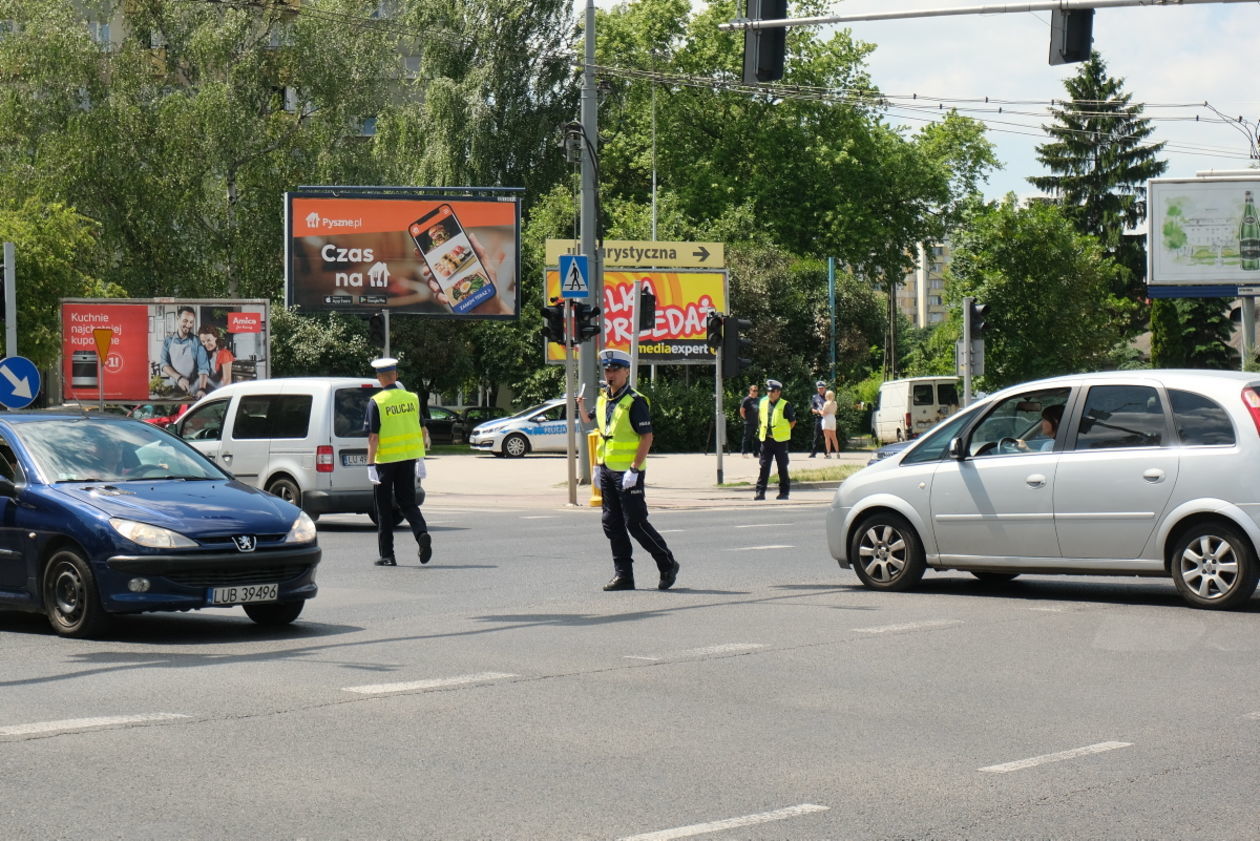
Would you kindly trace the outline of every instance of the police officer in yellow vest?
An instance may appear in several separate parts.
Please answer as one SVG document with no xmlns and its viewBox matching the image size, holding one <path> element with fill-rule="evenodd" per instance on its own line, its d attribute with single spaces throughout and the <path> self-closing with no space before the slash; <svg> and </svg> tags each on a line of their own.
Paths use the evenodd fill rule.
<svg viewBox="0 0 1260 841">
<path fill-rule="evenodd" d="M 793 407 L 782 396 L 782 383 L 772 379 L 767 381 L 768 395 L 758 403 L 759 424 L 757 438 L 761 441 L 760 468 L 754 496 L 754 500 L 764 500 L 772 460 L 777 463 L 779 484 L 778 500 L 789 499 L 790 481 L 788 470 L 788 448 L 792 432 L 796 422 Z"/>
<path fill-rule="evenodd" d="M 600 436 L 597 459 L 602 502 L 602 521 L 604 533 L 610 541 L 613 556 L 614 576 L 603 589 L 607 591 L 635 589 L 630 535 L 655 559 L 660 575 L 658 589 L 665 590 L 674 585 L 680 566 L 662 537 L 648 521 L 648 512 L 644 494 L 644 471 L 646 458 L 653 439 L 649 400 L 629 385 L 630 357 L 623 351 L 608 349 L 599 355 L 608 389 L 600 393 L 593 418 L 587 412 L 583 397 L 578 397 L 578 415 L 586 424 L 594 420 Z"/>
<path fill-rule="evenodd" d="M 406 391 L 397 380 L 397 359 L 381 358 L 371 362 L 382 388 L 368 403 L 365 426 L 368 436 L 369 479 L 373 483 L 377 518 L 379 557 L 375 564 L 379 566 L 395 566 L 393 510 L 396 504 L 410 525 L 419 547 L 418 555 L 420 564 L 427 564 L 432 556 L 431 536 L 416 500 L 415 480 L 426 476 L 424 436 L 420 418 L 420 403 L 416 394 Z"/>
</svg>

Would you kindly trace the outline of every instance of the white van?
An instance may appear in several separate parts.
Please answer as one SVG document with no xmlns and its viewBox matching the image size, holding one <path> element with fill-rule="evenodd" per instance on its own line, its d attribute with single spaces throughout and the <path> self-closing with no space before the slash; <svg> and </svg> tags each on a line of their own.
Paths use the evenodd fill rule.
<svg viewBox="0 0 1260 841">
<path fill-rule="evenodd" d="M 325 513 L 366 513 L 376 522 L 373 489 L 367 474 L 367 434 L 363 429 L 367 402 L 381 388 L 375 378 L 313 377 L 265 379 L 233 383 L 214 390 L 199 400 L 170 429 L 239 479 L 299 506 L 314 518 Z M 417 489 L 417 501 L 423 501 L 423 490 Z M 394 511 L 397 523 L 401 513 Z"/>
<path fill-rule="evenodd" d="M 872 414 L 872 431 L 879 444 L 913 439 L 959 409 L 958 377 L 917 377 L 888 381 L 881 385 Z"/>
</svg>

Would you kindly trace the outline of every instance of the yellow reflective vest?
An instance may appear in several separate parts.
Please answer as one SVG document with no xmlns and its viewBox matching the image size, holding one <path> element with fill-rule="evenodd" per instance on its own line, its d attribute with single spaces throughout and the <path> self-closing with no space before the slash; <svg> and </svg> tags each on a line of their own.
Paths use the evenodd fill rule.
<svg viewBox="0 0 1260 841">
<path fill-rule="evenodd" d="M 610 417 L 607 408 L 609 398 L 605 391 L 601 391 L 596 404 L 595 418 L 600 437 L 600 441 L 597 453 L 597 463 L 616 471 L 624 471 L 632 466 L 641 437 L 634 428 L 630 420 L 630 410 L 635 398 L 642 395 L 632 389 L 627 389 L 625 394 L 616 401 Z"/>
<path fill-rule="evenodd" d="M 790 440 L 792 429 L 791 423 L 784 416 L 788 401 L 781 398 L 774 404 L 773 411 L 774 418 L 770 417 L 771 412 L 769 396 L 760 399 L 758 410 L 759 414 L 759 421 L 758 440 L 767 441 L 767 427 L 769 426 L 771 436 L 774 441 L 781 442 Z"/>
<path fill-rule="evenodd" d="M 388 388 L 380 391 L 371 398 L 377 404 L 380 420 L 380 427 L 374 463 L 388 463 L 423 458 L 425 453 L 420 417 L 420 405 L 417 395 L 399 388 Z"/>
</svg>

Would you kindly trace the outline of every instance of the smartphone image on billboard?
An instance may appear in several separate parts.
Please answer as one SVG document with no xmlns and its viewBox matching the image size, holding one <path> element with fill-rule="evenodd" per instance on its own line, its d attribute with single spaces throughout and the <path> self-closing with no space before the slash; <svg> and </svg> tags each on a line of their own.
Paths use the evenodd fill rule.
<svg viewBox="0 0 1260 841">
<path fill-rule="evenodd" d="M 494 284 L 449 204 L 444 203 L 409 225 L 408 232 L 433 276 L 446 296 L 453 312 L 465 314 L 497 294 Z"/>
</svg>

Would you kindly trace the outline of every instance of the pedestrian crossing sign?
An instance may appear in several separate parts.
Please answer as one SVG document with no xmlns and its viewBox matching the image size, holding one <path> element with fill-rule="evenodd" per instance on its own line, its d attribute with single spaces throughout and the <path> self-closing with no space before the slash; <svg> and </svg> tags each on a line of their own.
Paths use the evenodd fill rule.
<svg viewBox="0 0 1260 841">
<path fill-rule="evenodd" d="M 584 255 L 560 255 L 559 260 L 559 266 L 561 297 L 565 299 L 586 299 L 590 297 L 589 274 L 589 258 Z"/>
</svg>

